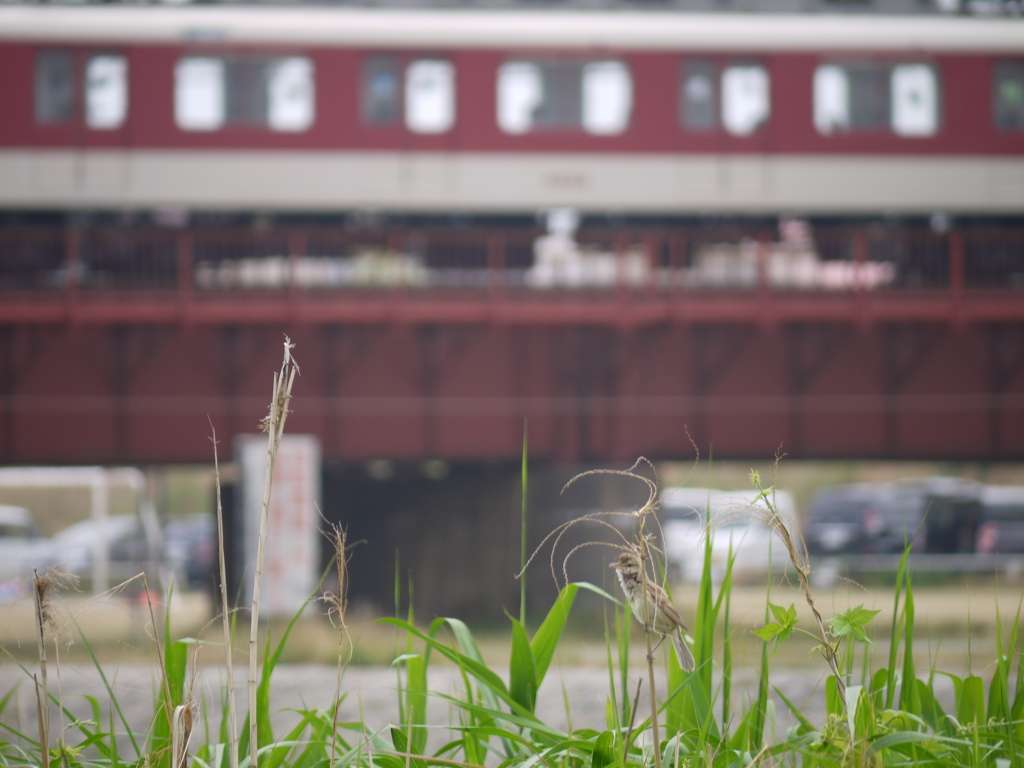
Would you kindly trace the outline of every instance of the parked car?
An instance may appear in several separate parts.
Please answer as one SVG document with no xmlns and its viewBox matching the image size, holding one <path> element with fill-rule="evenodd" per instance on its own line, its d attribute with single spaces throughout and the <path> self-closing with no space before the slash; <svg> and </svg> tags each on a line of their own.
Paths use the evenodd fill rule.
<svg viewBox="0 0 1024 768">
<path fill-rule="evenodd" d="M 883 508 L 884 528 L 879 537 L 876 551 L 897 553 L 903 550 L 904 542 L 911 542 L 913 552 L 936 553 L 973 553 L 981 512 L 982 483 L 957 478 L 936 476 L 902 481 L 892 484 L 892 502 Z"/>
<path fill-rule="evenodd" d="M 888 512 L 887 507 L 894 502 L 893 493 L 889 485 L 859 483 L 826 487 L 815 495 L 805 513 L 803 533 L 808 552 L 812 555 L 824 555 L 862 553 L 878 551 L 879 546 L 888 547 L 888 542 L 882 544 Z"/>
<path fill-rule="evenodd" d="M 774 572 L 784 570 L 789 563 L 789 554 L 783 543 L 764 522 L 765 504 L 763 500 L 754 501 L 758 495 L 755 491 L 723 491 L 705 488 L 693 489 L 675 489 L 664 493 L 661 502 L 661 519 L 670 571 L 686 582 L 700 581 L 703 565 L 705 536 L 710 536 L 712 577 L 717 581 L 724 577 L 730 554 L 734 556 L 733 572 L 738 581 L 763 577 L 770 569 Z M 793 496 L 786 491 L 776 491 L 773 502 L 784 520 L 795 521 Z"/>
<path fill-rule="evenodd" d="M 49 564 L 61 564 L 70 572 L 78 576 L 85 587 L 108 588 L 129 580 L 141 573 L 146 573 L 146 582 L 150 590 L 159 590 L 161 586 L 159 570 L 161 557 L 160 534 L 159 527 L 154 530 L 145 524 L 140 515 L 128 514 L 96 519 L 91 518 L 72 525 L 54 535 L 50 540 L 48 556 Z M 130 591 L 141 590 L 144 584 L 137 580 L 129 587 Z M 106 550 L 106 563 L 100 555 L 104 545 Z M 98 578 L 105 583 L 98 585 L 94 582 Z"/>
<path fill-rule="evenodd" d="M 981 493 L 981 508 L 979 524 L 976 538 L 975 551 L 982 554 L 1001 553 L 1024 554 L 1024 486 L 986 486 Z"/>
<path fill-rule="evenodd" d="M 700 581 L 703 557 L 703 545 L 711 499 L 722 494 L 720 490 L 708 488 L 672 488 L 662 492 L 659 502 L 659 518 L 662 529 L 669 579 L 690 582 Z"/>
<path fill-rule="evenodd" d="M 804 536 L 810 555 L 871 554 L 898 554 L 909 544 L 914 553 L 951 553 L 972 551 L 981 510 L 982 485 L 973 481 L 947 477 L 929 477 L 884 484 L 854 484 L 830 487 L 822 490 L 812 500 L 804 519 Z"/>
<path fill-rule="evenodd" d="M 196 514 L 183 517 L 169 519 L 165 524 L 163 530 L 163 550 L 165 566 L 169 569 L 177 589 L 203 589 L 209 587 L 215 570 L 216 554 L 216 520 L 211 514 Z"/>
<path fill-rule="evenodd" d="M 8 505 L 0 505 L 0 597 L 20 597 L 27 593 L 31 568 L 36 561 L 45 558 L 45 553 L 49 551 L 48 540 L 40 534 L 28 509 L 20 506 Z"/>
</svg>

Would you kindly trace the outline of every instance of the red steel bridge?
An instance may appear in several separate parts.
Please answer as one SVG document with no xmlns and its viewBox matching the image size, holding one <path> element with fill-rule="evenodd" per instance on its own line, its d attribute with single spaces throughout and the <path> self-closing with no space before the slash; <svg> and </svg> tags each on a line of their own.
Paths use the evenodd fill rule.
<svg viewBox="0 0 1024 768">
<path fill-rule="evenodd" d="M 555 247 L 544 264 L 535 253 L 536 230 L 409 227 L 381 230 L 323 226 L 167 229 L 134 227 L 6 227 L 0 230 L 0 463 L 207 462 L 211 420 L 226 455 L 233 434 L 257 431 L 287 334 L 301 367 L 288 431 L 319 435 L 327 459 L 515 460 L 521 455 L 524 420 L 529 422 L 529 453 L 536 459 L 629 464 L 636 458 L 693 458 L 694 446 L 719 458 L 769 456 L 970 459 L 1024 459 L 1024 231 L 977 226 L 938 234 L 925 226 L 817 225 L 812 244 L 778 244 L 775 232 L 693 226 L 581 230 L 573 252 Z"/>
</svg>

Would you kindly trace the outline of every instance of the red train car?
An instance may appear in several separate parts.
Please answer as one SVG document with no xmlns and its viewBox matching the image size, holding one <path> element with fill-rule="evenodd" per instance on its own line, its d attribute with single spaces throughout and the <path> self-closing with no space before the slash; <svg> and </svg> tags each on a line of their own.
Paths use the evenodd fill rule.
<svg viewBox="0 0 1024 768">
<path fill-rule="evenodd" d="M 938 17 L 696 15 L 676 13 L 196 7 L 18 7 L 0 7 L 0 102 L 0 209 L 25 211 L 135 209 L 343 212 L 364 209 L 404 212 L 528 213 L 553 206 L 644 215 L 906 214 L 1019 215 L 1024 212 L 1024 24 L 1021 20 Z"/>
</svg>

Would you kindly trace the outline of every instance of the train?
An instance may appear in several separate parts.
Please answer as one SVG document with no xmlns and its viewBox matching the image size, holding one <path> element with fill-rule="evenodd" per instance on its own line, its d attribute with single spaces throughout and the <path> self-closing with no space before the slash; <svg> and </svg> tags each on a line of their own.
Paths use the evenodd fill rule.
<svg viewBox="0 0 1024 768">
<path fill-rule="evenodd" d="M 1020 217 L 1024 212 L 1024 20 L 952 16 L 773 15 L 607 10 L 316 7 L 6 5 L 0 8 L 0 98 L 0 212 L 88 211 L 341 213 L 359 211 L 480 216 L 566 209 L 640 216 L 840 216 L 931 215 Z"/>
</svg>

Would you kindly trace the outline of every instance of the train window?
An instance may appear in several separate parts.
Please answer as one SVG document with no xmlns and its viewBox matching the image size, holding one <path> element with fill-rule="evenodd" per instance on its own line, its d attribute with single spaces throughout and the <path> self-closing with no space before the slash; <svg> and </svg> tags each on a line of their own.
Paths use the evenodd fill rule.
<svg viewBox="0 0 1024 768">
<path fill-rule="evenodd" d="M 829 134 L 838 129 L 849 129 L 851 124 L 850 89 L 849 79 L 844 69 L 835 65 L 827 65 L 816 68 L 813 83 L 813 117 L 815 126 L 820 133 Z"/>
<path fill-rule="evenodd" d="M 521 134 L 543 129 L 581 129 L 594 135 L 616 135 L 628 128 L 633 102 L 632 81 L 628 67 L 622 62 L 609 60 L 586 62 L 560 61 L 508 61 L 499 68 L 497 84 L 497 123 L 503 131 L 510 134 Z"/>
<path fill-rule="evenodd" d="M 101 130 L 112 130 L 121 127 L 127 115 L 128 105 L 128 66 L 126 57 L 118 55 L 98 55 L 90 58 L 86 65 L 85 90 L 85 119 L 88 127 Z"/>
<path fill-rule="evenodd" d="M 34 91 L 35 119 L 38 124 L 54 124 L 71 120 L 74 108 L 74 70 L 73 59 L 69 51 L 58 50 L 45 50 L 38 53 L 35 60 L 35 86 Z"/>
<path fill-rule="evenodd" d="M 936 72 L 930 65 L 917 63 L 893 64 L 866 62 L 827 63 L 816 67 L 813 83 L 813 120 L 818 133 L 829 135 L 839 132 L 889 129 L 898 135 L 910 137 L 932 136 L 939 128 L 939 92 Z"/>
<path fill-rule="evenodd" d="M 184 130 L 193 131 L 209 131 L 216 130 L 222 126 L 225 120 L 225 66 L 223 60 L 209 57 L 187 57 L 178 61 L 175 70 L 175 117 L 177 125 Z"/>
<path fill-rule="evenodd" d="M 683 63 L 682 80 L 682 91 L 680 101 L 680 123 L 692 130 L 710 130 L 717 127 L 717 101 L 716 72 L 714 63 L 707 59 L 688 59 Z"/>
<path fill-rule="evenodd" d="M 623 63 L 616 61 L 590 62 L 584 66 L 582 74 L 582 126 L 586 132 L 598 135 L 615 135 L 623 132 L 628 125 L 632 107 L 632 83 L 628 69 Z"/>
<path fill-rule="evenodd" d="M 288 132 L 304 131 L 312 125 L 315 117 L 315 82 L 312 60 L 303 57 L 265 58 L 259 57 L 185 57 L 177 63 L 175 73 L 175 116 L 179 128 L 190 131 L 212 131 L 227 125 L 265 126 L 275 131 Z"/>
<path fill-rule="evenodd" d="M 497 92 L 497 121 L 499 126 L 506 134 L 526 134 L 533 126 L 535 113 L 543 98 L 543 76 L 540 66 L 530 62 L 517 61 L 504 63 L 499 69 Z"/>
<path fill-rule="evenodd" d="M 770 109 L 769 80 L 767 72 L 764 67 L 757 65 L 732 65 L 723 70 L 721 81 L 721 115 L 723 125 L 728 132 L 737 136 L 751 135 L 762 124 L 768 120 Z"/>
<path fill-rule="evenodd" d="M 681 86 L 679 102 L 679 118 L 682 125 L 693 131 L 707 131 L 716 129 L 720 124 L 729 133 L 736 136 L 746 136 L 753 133 L 768 120 L 770 113 L 770 90 L 767 70 L 762 65 L 747 63 L 735 63 L 720 69 L 712 59 L 693 58 L 682 61 Z"/>
<path fill-rule="evenodd" d="M 1024 129 L 1024 64 L 1016 62 L 1004 62 L 996 65 L 994 69 L 993 96 L 993 122 L 998 129 L 1007 130 L 1019 130 Z"/>
<path fill-rule="evenodd" d="M 266 123 L 269 102 L 268 85 L 268 74 L 269 62 L 263 59 L 246 57 L 242 58 L 223 58 L 224 68 L 221 73 L 223 78 L 222 93 L 225 100 L 224 115 L 224 122 L 229 124 L 257 126 Z"/>
<path fill-rule="evenodd" d="M 449 61 L 438 59 L 421 59 L 410 62 L 406 70 L 405 87 L 405 122 L 408 129 L 416 133 L 432 134 L 443 133 L 451 129 L 455 119 L 455 75 L 453 66 Z"/>
<path fill-rule="evenodd" d="M 362 100 L 362 120 L 369 125 L 391 125 L 398 122 L 400 107 L 399 82 L 399 68 L 397 59 L 392 56 L 372 56 L 365 59 L 363 73 Z"/>
<path fill-rule="evenodd" d="M 815 71 L 813 85 L 814 124 L 820 134 L 827 135 L 840 131 L 878 129 L 889 123 L 889 81 L 886 70 L 871 63 L 853 63 L 849 64 L 827 64 L 819 66 Z"/>
<path fill-rule="evenodd" d="M 274 61 L 269 68 L 268 85 L 268 124 L 272 130 L 286 132 L 302 132 L 312 125 L 315 115 L 315 91 L 312 60 L 302 57 L 290 57 Z"/>
<path fill-rule="evenodd" d="M 896 134 L 909 137 L 925 137 L 934 135 L 938 131 L 939 113 L 938 84 L 935 70 L 931 66 L 924 64 L 899 64 L 892 68 L 890 83 L 891 93 L 891 127 Z"/>
</svg>

